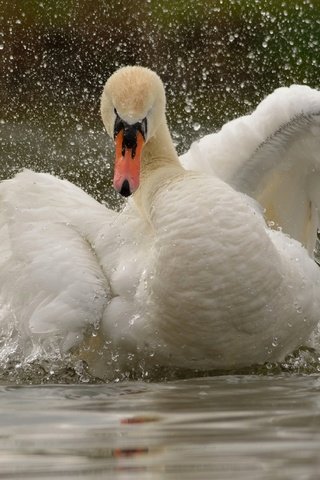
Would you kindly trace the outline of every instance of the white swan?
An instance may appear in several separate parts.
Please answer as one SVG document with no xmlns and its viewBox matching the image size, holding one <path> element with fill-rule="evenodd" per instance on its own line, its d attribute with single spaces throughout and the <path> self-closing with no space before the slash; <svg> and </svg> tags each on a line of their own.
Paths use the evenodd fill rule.
<svg viewBox="0 0 320 480">
<path fill-rule="evenodd" d="M 48 175 L 25 171 L 0 184 L 0 314 L 3 336 L 7 342 L 9 338 L 31 358 L 40 352 L 47 352 L 55 346 L 59 351 L 71 351 L 88 361 L 94 372 L 111 379 L 116 372 L 159 365 L 197 369 L 234 368 L 267 361 L 277 361 L 308 340 L 319 320 L 320 294 L 320 270 L 299 240 L 313 252 L 319 219 L 317 213 L 320 198 L 316 187 L 320 168 L 319 129 L 320 93 L 304 87 L 280 90 L 265 100 L 252 115 L 232 122 L 215 135 L 206 137 L 193 147 L 181 161 L 188 167 L 201 172 L 185 170 L 180 163 L 170 137 L 165 116 L 165 96 L 162 83 L 156 73 L 141 67 L 126 67 L 114 73 L 106 83 L 101 102 L 102 117 L 109 135 L 115 138 L 116 150 L 114 187 L 126 196 L 134 193 L 121 213 L 110 211 L 71 184 Z M 255 199 L 259 199 L 267 209 L 267 218 L 279 224 L 292 238 L 266 224 L 262 210 Z"/>
</svg>

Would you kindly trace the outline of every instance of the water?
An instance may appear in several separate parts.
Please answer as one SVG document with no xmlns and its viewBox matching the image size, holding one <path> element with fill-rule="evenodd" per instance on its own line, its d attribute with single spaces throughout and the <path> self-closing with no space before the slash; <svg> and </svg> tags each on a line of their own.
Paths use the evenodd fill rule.
<svg viewBox="0 0 320 480">
<path fill-rule="evenodd" d="M 320 464 L 320 379 L 319 375 L 241 376 L 232 375 L 189 379 L 164 383 L 124 382 L 116 384 L 92 385 L 1 387 L 0 392 L 0 478 L 81 479 L 115 478 L 119 480 L 226 479 L 248 480 L 275 479 L 318 479 Z"/>
</svg>

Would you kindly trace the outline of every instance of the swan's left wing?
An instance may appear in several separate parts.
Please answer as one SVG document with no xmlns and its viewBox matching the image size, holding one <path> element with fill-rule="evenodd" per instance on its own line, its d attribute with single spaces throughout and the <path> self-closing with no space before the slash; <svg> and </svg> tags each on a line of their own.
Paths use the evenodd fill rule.
<svg viewBox="0 0 320 480">
<path fill-rule="evenodd" d="M 266 218 L 291 236 L 304 244 L 312 255 L 316 240 L 316 233 L 319 226 L 320 193 L 320 92 L 305 86 L 293 86 L 289 88 L 280 88 L 264 100 L 252 114 L 229 122 L 216 134 L 208 135 L 193 145 L 188 153 L 180 158 L 186 168 L 204 171 L 218 176 L 230 184 L 236 189 L 249 195 L 260 202 L 266 211 Z"/>
<path fill-rule="evenodd" d="M 233 176 L 229 181 L 236 189 L 246 193 L 260 202 L 265 209 L 266 219 L 306 246 L 311 256 L 315 247 L 317 231 L 319 227 L 320 195 L 320 104 L 318 112 L 303 112 L 295 117 L 265 141 Z"/>
</svg>

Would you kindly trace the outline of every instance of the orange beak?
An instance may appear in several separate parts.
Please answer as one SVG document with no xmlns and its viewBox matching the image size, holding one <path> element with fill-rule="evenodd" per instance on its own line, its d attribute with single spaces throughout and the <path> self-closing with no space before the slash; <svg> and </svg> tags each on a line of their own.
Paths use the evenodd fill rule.
<svg viewBox="0 0 320 480">
<path fill-rule="evenodd" d="M 145 142 L 144 138 L 141 132 L 137 129 L 134 133 L 135 136 L 133 144 L 131 139 L 131 143 L 126 141 L 124 129 L 122 129 L 115 135 L 115 146 L 116 154 L 114 172 L 113 186 L 117 192 L 126 197 L 135 192 L 139 186 L 140 178 L 140 172 L 142 148 Z"/>
</svg>

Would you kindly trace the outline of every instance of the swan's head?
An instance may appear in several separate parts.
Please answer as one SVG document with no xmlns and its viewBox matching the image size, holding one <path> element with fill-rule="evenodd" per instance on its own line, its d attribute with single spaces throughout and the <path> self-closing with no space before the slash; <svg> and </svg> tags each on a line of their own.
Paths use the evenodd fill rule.
<svg viewBox="0 0 320 480">
<path fill-rule="evenodd" d="M 135 192 L 139 185 L 141 157 L 143 146 L 150 138 L 154 136 L 160 123 L 164 121 L 165 107 L 165 94 L 162 82 L 154 72 L 144 67 L 135 66 L 121 68 L 112 75 L 106 83 L 101 100 L 101 112 L 103 121 L 108 134 L 115 140 L 116 154 L 113 185 L 116 190 L 124 196 L 128 196 Z"/>
</svg>

